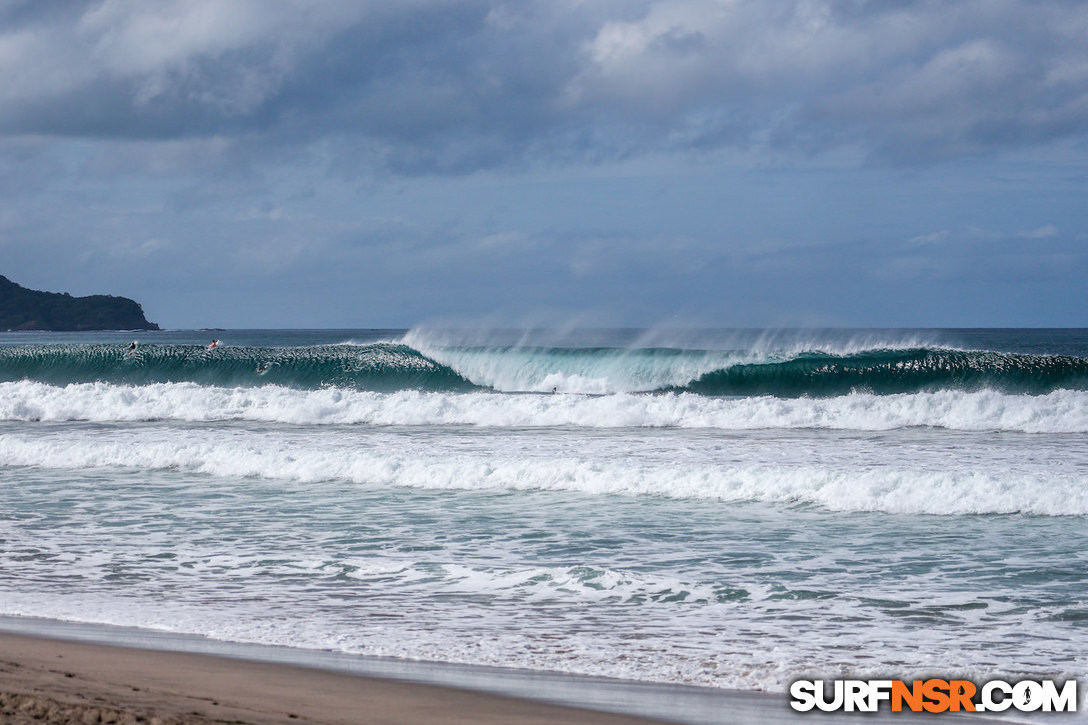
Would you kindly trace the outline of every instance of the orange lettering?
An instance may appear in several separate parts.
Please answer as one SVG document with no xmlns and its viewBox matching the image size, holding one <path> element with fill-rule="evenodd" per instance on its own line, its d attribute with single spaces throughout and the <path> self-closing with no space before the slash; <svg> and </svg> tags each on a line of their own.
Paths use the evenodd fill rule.
<svg viewBox="0 0 1088 725">
<path fill-rule="evenodd" d="M 929 701 L 924 703 L 923 707 L 927 712 L 936 713 L 944 712 L 949 709 L 950 699 L 947 693 L 950 689 L 947 681 L 939 679 L 931 679 L 923 683 L 922 693 Z"/>
<path fill-rule="evenodd" d="M 908 688 L 905 682 L 898 680 L 894 680 L 892 685 L 891 700 L 891 708 L 894 713 L 902 711 L 904 700 L 911 711 L 918 712 L 923 709 L 922 682 L 917 680 L 912 681 L 912 688 Z"/>
<path fill-rule="evenodd" d="M 950 698 L 951 710 L 958 712 L 961 708 L 965 711 L 972 712 L 976 711 L 975 704 L 970 700 L 976 694 L 976 687 L 972 682 L 964 680 L 954 680 L 949 682 L 950 688 Z"/>
</svg>

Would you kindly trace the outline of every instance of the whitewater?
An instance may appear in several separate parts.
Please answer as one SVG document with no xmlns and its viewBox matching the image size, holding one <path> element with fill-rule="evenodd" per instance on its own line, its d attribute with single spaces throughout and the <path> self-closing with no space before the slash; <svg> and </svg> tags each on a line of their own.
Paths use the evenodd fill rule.
<svg viewBox="0 0 1088 725">
<path fill-rule="evenodd" d="M 1085 677 L 1088 667 L 1088 332 L 1077 330 L 654 331 L 638 330 L 416 330 L 408 331 L 215 331 L 223 346 L 208 351 L 209 332 L 141 333 L 135 352 L 128 349 L 133 333 L 8 333 L 0 338 L 0 565 L 8 583 L 0 592 L 0 615 L 132 626 L 236 642 L 779 692 L 801 676 Z"/>
</svg>

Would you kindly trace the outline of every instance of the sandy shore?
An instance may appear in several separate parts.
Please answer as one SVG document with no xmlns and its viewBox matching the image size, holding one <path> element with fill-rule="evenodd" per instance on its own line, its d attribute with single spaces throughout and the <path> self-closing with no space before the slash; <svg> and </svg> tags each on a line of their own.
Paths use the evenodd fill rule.
<svg viewBox="0 0 1088 725">
<path fill-rule="evenodd" d="M 169 725 L 319 723 L 335 724 L 460 723 L 498 724 L 575 723 L 590 725 L 627 725 L 674 722 L 696 725 L 792 725 L 803 722 L 894 722 L 898 725 L 926 725 L 932 715 L 907 713 L 793 713 L 784 696 L 757 692 L 677 687 L 619 680 L 609 681 L 524 672 L 513 690 L 510 679 L 500 683 L 491 672 L 481 680 L 469 676 L 479 668 L 457 669 L 457 685 L 427 684 L 400 678 L 417 676 L 432 681 L 435 674 L 398 672 L 384 661 L 378 675 L 339 670 L 336 663 L 293 665 L 251 654 L 182 652 L 59 638 L 52 631 L 14 632 L 0 630 L 0 725 L 100 723 Z M 941 720 L 977 723 L 996 722 L 976 715 L 946 714 Z M 83 627 L 61 626 L 61 630 L 87 635 Z M 649 717 L 612 713 L 635 712 Z"/>
<path fill-rule="evenodd" d="M 0 633 L 0 723 L 44 723 L 194 724 L 216 723 L 512 723 L 585 723 L 589 725 L 614 725 L 656 722 L 651 720 L 575 709 L 482 693 L 289 666 L 202 655 L 117 647 Z"/>
</svg>

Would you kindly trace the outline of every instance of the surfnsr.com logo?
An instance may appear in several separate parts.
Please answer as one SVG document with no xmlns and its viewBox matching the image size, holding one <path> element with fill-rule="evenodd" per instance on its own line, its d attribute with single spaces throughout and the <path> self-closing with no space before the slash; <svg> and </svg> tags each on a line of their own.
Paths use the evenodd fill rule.
<svg viewBox="0 0 1088 725">
<path fill-rule="evenodd" d="M 997 680 L 988 681 L 979 686 L 968 680 L 927 679 L 908 682 L 900 680 L 833 680 L 826 688 L 824 680 L 797 680 L 790 686 L 791 708 L 803 713 L 816 709 L 822 711 L 877 712 L 885 702 L 892 712 L 1002 712 L 1011 708 L 1021 712 L 1075 712 L 1077 708 L 1077 682 L 1071 679 L 1059 686 L 1055 680 L 1025 680 L 1013 683 Z"/>
</svg>

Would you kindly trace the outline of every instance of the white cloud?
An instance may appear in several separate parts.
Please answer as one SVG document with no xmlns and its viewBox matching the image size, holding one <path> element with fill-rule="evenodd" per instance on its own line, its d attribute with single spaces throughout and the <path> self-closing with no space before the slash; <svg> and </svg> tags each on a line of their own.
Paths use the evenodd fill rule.
<svg viewBox="0 0 1088 725">
<path fill-rule="evenodd" d="M 914 246 L 935 246 L 945 244 L 949 239 L 951 235 L 951 231 L 946 229 L 922 235 L 916 236 L 910 239 L 909 243 Z"/>
<path fill-rule="evenodd" d="M 1020 232 L 1018 236 L 1027 239 L 1043 239 L 1056 237 L 1060 233 L 1057 227 L 1052 224 L 1048 224 L 1038 228 Z"/>
</svg>

